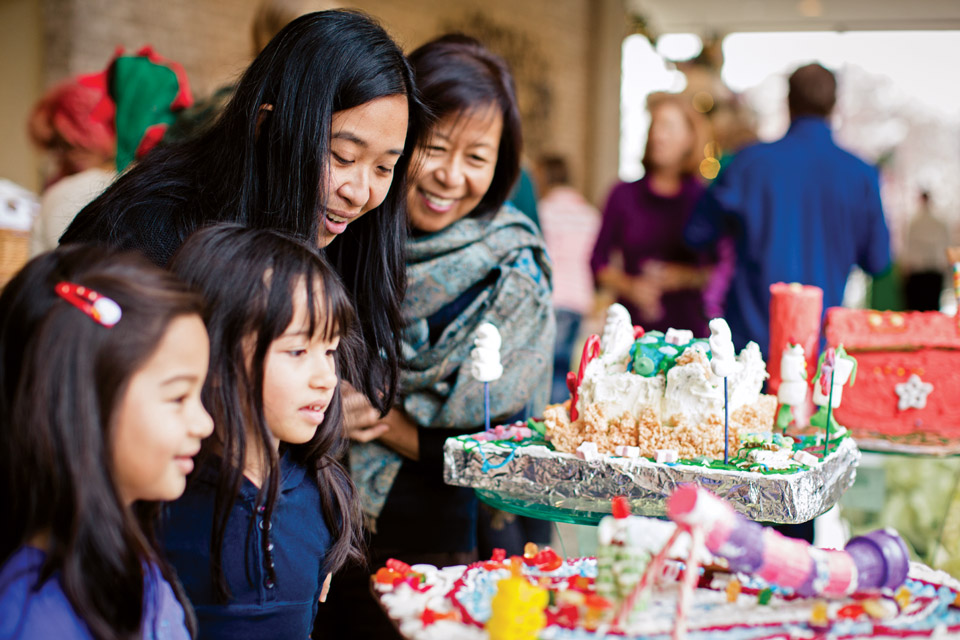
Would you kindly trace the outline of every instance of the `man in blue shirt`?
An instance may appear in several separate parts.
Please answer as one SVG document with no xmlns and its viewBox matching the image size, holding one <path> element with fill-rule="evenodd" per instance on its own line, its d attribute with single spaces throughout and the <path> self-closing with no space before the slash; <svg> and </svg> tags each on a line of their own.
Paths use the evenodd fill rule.
<svg viewBox="0 0 960 640">
<path fill-rule="evenodd" d="M 711 248 L 722 235 L 733 234 L 737 248 L 737 266 L 726 301 L 726 316 L 735 345 L 741 349 L 749 339 L 758 343 L 768 360 L 770 284 L 781 281 L 816 285 L 823 289 L 824 308 L 841 305 L 845 284 L 852 266 L 857 265 L 873 275 L 886 270 L 890 261 L 889 235 L 882 210 L 877 170 L 835 145 L 827 121 L 836 101 L 836 80 L 832 73 L 817 63 L 798 68 L 789 79 L 789 105 L 792 123 L 786 135 L 778 141 L 746 147 L 735 156 L 698 204 L 685 231 L 686 241 L 695 249 Z"/>
</svg>

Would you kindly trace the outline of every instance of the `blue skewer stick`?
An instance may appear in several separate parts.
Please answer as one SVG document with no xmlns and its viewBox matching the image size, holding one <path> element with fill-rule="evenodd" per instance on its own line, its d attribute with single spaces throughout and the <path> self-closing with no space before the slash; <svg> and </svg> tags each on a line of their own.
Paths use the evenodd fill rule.
<svg viewBox="0 0 960 640">
<path fill-rule="evenodd" d="M 832 397 L 834 385 L 834 379 L 836 367 L 831 371 L 830 388 L 828 395 L 828 401 L 826 425 L 826 434 L 823 457 L 825 461 L 828 454 L 828 450 L 830 434 L 830 424 L 832 417 Z"/>
<path fill-rule="evenodd" d="M 484 382 L 484 403 L 485 425 L 485 431 L 489 431 L 491 427 L 490 424 L 490 411 L 489 388 L 489 382 Z"/>
<path fill-rule="evenodd" d="M 727 378 L 723 377 L 724 397 L 724 464 L 729 464 L 729 426 L 728 403 L 728 395 Z"/>
</svg>

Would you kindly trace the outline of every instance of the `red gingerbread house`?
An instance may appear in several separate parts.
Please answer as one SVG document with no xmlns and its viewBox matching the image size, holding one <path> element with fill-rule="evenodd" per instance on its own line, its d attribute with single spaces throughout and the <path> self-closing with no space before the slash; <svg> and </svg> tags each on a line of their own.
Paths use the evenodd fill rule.
<svg viewBox="0 0 960 640">
<path fill-rule="evenodd" d="M 866 448 L 943 454 L 960 452 L 960 329 L 957 318 L 936 312 L 888 312 L 832 308 L 827 313 L 825 332 L 828 346 L 842 346 L 859 361 L 855 384 L 844 390 L 842 405 L 836 409 L 836 419 L 852 431 L 855 438 Z"/>
</svg>

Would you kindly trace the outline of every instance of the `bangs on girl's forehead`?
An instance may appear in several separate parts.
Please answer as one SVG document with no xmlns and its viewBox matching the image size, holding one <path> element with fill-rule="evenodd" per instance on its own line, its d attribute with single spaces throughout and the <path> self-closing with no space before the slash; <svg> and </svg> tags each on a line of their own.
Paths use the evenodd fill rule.
<svg viewBox="0 0 960 640">
<path fill-rule="evenodd" d="M 311 338 L 319 335 L 326 340 L 331 340 L 342 335 L 349 330 L 353 319 L 353 310 L 341 284 L 333 275 L 315 266 L 293 282 L 292 293 L 303 283 L 306 291 L 306 310 L 308 324 L 306 328 Z"/>
</svg>

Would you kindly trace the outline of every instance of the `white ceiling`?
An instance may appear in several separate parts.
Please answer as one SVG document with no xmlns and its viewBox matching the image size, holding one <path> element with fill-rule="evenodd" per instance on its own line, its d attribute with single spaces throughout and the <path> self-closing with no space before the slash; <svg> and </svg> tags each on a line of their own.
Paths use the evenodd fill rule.
<svg viewBox="0 0 960 640">
<path fill-rule="evenodd" d="M 686 32 L 702 34 L 753 31 L 842 31 L 865 30 L 933 30 L 960 29 L 960 0 L 624 0 L 627 11 L 646 18 L 651 34 Z"/>
</svg>

